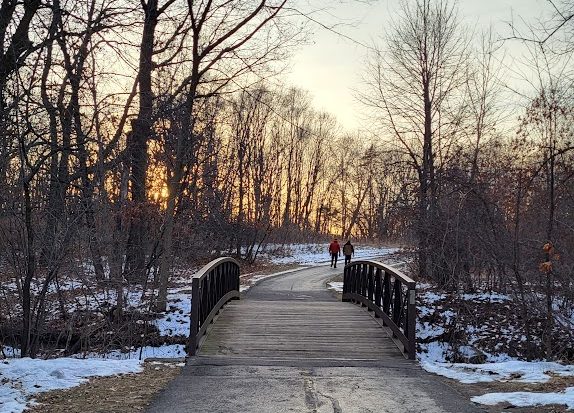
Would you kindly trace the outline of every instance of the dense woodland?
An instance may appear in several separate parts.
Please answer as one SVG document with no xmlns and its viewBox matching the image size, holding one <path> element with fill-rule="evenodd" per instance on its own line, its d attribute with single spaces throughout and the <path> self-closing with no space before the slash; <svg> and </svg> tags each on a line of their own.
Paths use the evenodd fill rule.
<svg viewBox="0 0 574 413">
<path fill-rule="evenodd" d="M 365 132 L 345 131 L 332 115 L 315 110 L 308 92 L 280 84 L 284 60 L 305 40 L 311 20 L 289 0 L 225 1 L 164 0 L 128 1 L 1 0 L 0 9 L 0 273 L 4 287 L 0 298 L 2 341 L 19 346 L 22 356 L 39 354 L 51 318 L 60 318 L 70 330 L 82 328 L 60 285 L 62 279 L 87 269 L 92 282 L 117 292 L 112 318 L 121 319 L 125 310 L 124 293 L 129 285 L 153 283 L 158 288 L 149 301 L 158 312 L 165 309 L 168 286 L 175 267 L 201 263 L 213 256 L 230 254 L 251 263 L 268 242 L 324 240 L 331 236 L 405 245 L 415 258 L 411 275 L 451 291 L 497 290 L 513 295 L 526 347 L 523 357 L 571 358 L 572 314 L 574 295 L 574 129 L 573 2 L 548 1 L 545 19 L 526 25 L 509 24 L 509 37 L 464 25 L 453 1 L 407 0 L 380 42 L 365 50 L 363 82 L 355 94 L 366 110 Z"/>
</svg>

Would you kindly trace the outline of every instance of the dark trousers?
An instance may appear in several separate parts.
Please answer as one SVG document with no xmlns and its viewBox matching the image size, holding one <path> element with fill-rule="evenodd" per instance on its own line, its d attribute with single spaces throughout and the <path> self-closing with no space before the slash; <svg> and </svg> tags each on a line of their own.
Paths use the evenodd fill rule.
<svg viewBox="0 0 574 413">
<path fill-rule="evenodd" d="M 349 264 L 350 262 L 351 264 L 351 255 L 345 255 L 345 265 Z"/>
<path fill-rule="evenodd" d="M 338 258 L 338 254 L 336 253 L 331 253 L 331 266 L 335 265 L 334 266 L 336 269 L 336 266 Z"/>
</svg>

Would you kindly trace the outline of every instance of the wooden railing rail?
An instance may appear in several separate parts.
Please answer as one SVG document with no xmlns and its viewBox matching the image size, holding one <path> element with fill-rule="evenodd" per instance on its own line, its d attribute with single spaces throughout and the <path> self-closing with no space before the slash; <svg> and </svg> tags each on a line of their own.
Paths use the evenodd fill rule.
<svg viewBox="0 0 574 413">
<path fill-rule="evenodd" d="M 389 327 L 392 332 L 393 339 L 406 356 L 410 359 L 416 359 L 416 339 L 415 334 L 416 312 L 415 297 L 416 299 L 415 281 L 396 269 L 376 261 L 356 261 L 347 265 L 344 270 L 343 301 L 351 301 L 367 307 L 369 311 L 374 311 L 376 317 L 381 318 L 384 326 Z"/>
<path fill-rule="evenodd" d="M 207 328 L 223 305 L 232 299 L 239 299 L 239 276 L 240 274 L 238 262 L 232 258 L 227 257 L 223 257 L 214 260 L 203 267 L 198 273 L 193 276 L 192 283 L 191 322 L 188 346 L 188 351 L 190 356 L 195 355 L 200 342 L 201 337 L 206 333 Z"/>
</svg>

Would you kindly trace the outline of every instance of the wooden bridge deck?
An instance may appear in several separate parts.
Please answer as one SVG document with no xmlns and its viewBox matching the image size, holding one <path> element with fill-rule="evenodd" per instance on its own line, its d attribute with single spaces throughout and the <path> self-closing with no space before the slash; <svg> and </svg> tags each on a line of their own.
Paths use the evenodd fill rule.
<svg viewBox="0 0 574 413">
<path fill-rule="evenodd" d="M 404 361 L 404 357 L 385 329 L 366 310 L 357 305 L 338 300 L 333 292 L 327 290 L 326 282 L 340 271 L 325 267 L 316 267 L 266 280 L 243 295 L 241 300 L 229 302 L 209 329 L 198 355 L 203 356 L 274 358 L 305 360 L 347 360 L 347 365 L 353 361 Z"/>
<path fill-rule="evenodd" d="M 271 357 L 305 359 L 374 360 L 404 359 L 403 355 L 383 328 L 359 306 L 335 301 L 303 301 L 294 299 L 274 300 L 245 299 L 229 303 L 220 316 L 210 329 L 206 339 L 199 352 L 199 356 L 232 356 L 266 358 Z"/>
</svg>

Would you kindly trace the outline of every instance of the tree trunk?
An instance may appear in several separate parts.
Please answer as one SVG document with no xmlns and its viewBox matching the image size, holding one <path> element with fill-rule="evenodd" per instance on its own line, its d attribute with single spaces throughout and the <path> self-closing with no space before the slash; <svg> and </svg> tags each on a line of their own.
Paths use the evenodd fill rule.
<svg viewBox="0 0 574 413">
<path fill-rule="evenodd" d="M 29 182 L 23 182 L 24 198 L 24 212 L 26 235 L 26 271 L 24 281 L 22 287 L 22 306 L 23 318 L 21 338 L 21 357 L 25 357 L 29 355 L 31 338 L 32 333 L 31 328 L 32 315 L 31 306 L 31 281 L 35 278 L 36 265 L 35 256 L 34 233 L 32 223 L 32 210 L 30 193 Z"/>
<path fill-rule="evenodd" d="M 131 156 L 131 174 L 130 178 L 133 210 L 131 212 L 131 217 L 126 256 L 126 267 L 128 278 L 142 282 L 146 276 L 145 231 L 146 227 L 145 208 L 147 200 L 146 187 L 146 182 L 148 162 L 147 143 L 152 132 L 153 116 L 153 95 L 152 86 L 153 58 L 155 35 L 155 30 L 158 20 L 158 0 L 149 0 L 147 4 L 143 2 L 145 15 L 140 51 L 138 76 L 139 80 L 139 111 L 137 119 L 132 124 L 133 129 L 130 144 L 129 152 Z"/>
</svg>

